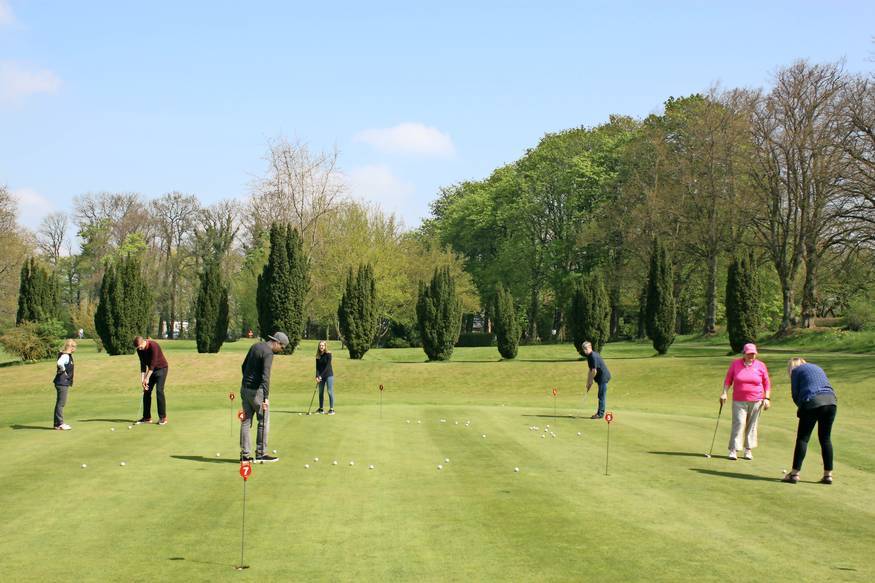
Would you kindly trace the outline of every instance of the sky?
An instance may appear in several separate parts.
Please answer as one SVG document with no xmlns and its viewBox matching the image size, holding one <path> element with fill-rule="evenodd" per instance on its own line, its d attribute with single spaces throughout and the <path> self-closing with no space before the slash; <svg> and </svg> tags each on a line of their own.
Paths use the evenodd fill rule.
<svg viewBox="0 0 875 583">
<path fill-rule="evenodd" d="M 338 149 L 350 196 L 377 203 L 416 228 L 443 186 L 488 176 L 494 169 L 519 158 L 546 133 L 606 122 L 612 113 L 642 117 L 659 111 L 666 98 L 704 91 L 717 82 L 723 87 L 768 87 L 774 70 L 801 58 L 823 63 L 844 59 L 848 72 L 871 72 L 875 66 L 875 2 L 842 0 L 703 1 L 457 2 L 335 2 L 190 0 L 131 2 L 0 0 L 0 179 L 19 201 L 19 222 L 33 230 L 50 211 L 71 211 L 74 196 L 101 191 L 137 192 L 150 199 L 174 190 L 196 195 L 205 205 L 227 198 L 246 199 L 254 180 L 265 174 L 267 143 L 282 136 L 317 150 Z"/>
</svg>

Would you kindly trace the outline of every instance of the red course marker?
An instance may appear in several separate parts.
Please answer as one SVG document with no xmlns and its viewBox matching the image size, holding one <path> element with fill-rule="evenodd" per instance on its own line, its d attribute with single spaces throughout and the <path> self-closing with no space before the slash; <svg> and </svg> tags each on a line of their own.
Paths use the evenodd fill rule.
<svg viewBox="0 0 875 583">
<path fill-rule="evenodd" d="M 245 421 L 246 417 L 245 413 L 243 410 L 239 410 L 237 414 L 238 419 L 242 422 Z"/>
<path fill-rule="evenodd" d="M 252 470 L 251 464 L 247 463 L 241 463 L 239 472 L 241 477 L 246 481 L 251 474 Z"/>
<path fill-rule="evenodd" d="M 555 388 L 553 388 L 552 390 L 552 394 L 555 398 L 558 394 L 558 390 Z"/>
<path fill-rule="evenodd" d="M 232 391 L 230 394 L 229 392 L 229 398 L 232 402 L 235 398 L 235 395 Z"/>
<path fill-rule="evenodd" d="M 611 412 L 607 412 L 605 416 L 605 420 L 609 425 L 613 420 L 613 413 Z"/>
<path fill-rule="evenodd" d="M 384 390 L 384 387 L 381 383 L 379 386 L 379 390 L 382 391 Z"/>
</svg>

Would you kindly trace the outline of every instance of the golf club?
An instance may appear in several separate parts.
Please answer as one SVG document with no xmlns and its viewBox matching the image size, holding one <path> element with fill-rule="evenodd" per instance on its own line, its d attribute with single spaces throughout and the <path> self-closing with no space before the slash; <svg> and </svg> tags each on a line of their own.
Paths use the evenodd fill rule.
<svg viewBox="0 0 875 583">
<path fill-rule="evenodd" d="M 717 432 L 719 427 L 719 423 L 722 412 L 724 402 L 725 401 L 721 400 L 717 419 L 711 445 L 708 454 L 706 454 L 707 459 L 712 457 L 713 449 L 716 437 Z"/>
<path fill-rule="evenodd" d="M 316 395 L 316 393 L 318 390 L 319 383 L 317 382 L 314 388 L 314 390 L 307 412 L 307 416 L 311 416 L 311 411 L 312 405 Z"/>
</svg>

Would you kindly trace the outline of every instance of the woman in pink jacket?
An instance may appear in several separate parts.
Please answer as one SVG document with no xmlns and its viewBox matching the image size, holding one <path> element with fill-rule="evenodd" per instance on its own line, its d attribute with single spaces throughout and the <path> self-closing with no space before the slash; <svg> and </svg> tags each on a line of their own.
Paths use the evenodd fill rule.
<svg viewBox="0 0 875 583">
<path fill-rule="evenodd" d="M 737 461 L 739 449 L 744 448 L 744 459 L 752 460 L 752 449 L 757 446 L 757 425 L 761 411 L 770 408 L 770 380 L 766 365 L 757 359 L 757 350 L 754 344 L 748 343 L 743 346 L 743 357 L 732 362 L 726 375 L 722 393 L 720 397 L 721 404 L 726 401 L 729 388 L 733 389 L 732 429 L 728 447 L 728 459 Z"/>
</svg>

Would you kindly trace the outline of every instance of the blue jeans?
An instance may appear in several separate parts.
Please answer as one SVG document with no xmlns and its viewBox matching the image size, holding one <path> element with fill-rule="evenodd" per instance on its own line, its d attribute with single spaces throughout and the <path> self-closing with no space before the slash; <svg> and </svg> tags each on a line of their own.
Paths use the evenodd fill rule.
<svg viewBox="0 0 875 583">
<path fill-rule="evenodd" d="M 597 415 L 604 416 L 606 408 L 606 404 L 607 382 L 600 382 L 598 385 L 598 408 Z"/>
<path fill-rule="evenodd" d="M 329 405 L 330 409 L 334 409 L 334 394 L 333 390 L 334 382 L 333 376 L 331 376 L 322 379 L 319 383 L 319 409 L 323 409 L 324 401 L 324 390 L 327 384 L 329 397 Z"/>
</svg>

